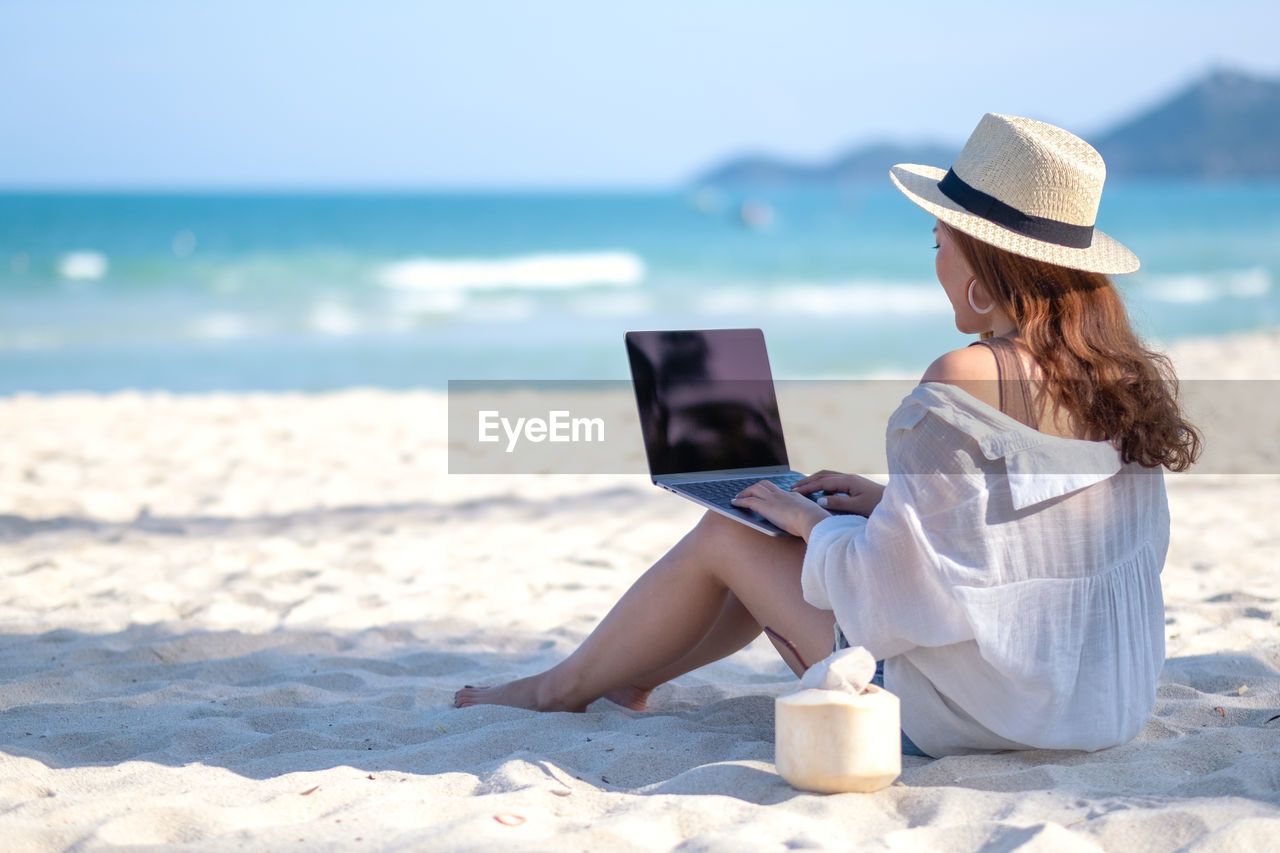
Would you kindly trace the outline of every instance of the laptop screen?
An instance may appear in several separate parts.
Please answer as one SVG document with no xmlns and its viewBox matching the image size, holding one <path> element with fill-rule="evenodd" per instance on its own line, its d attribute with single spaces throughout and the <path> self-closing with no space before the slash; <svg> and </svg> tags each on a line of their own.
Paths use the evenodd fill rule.
<svg viewBox="0 0 1280 853">
<path fill-rule="evenodd" d="M 762 331 L 758 329 L 725 329 L 721 330 L 628 332 L 625 338 L 650 470 L 653 476 L 788 465 L 777 402 Z"/>
</svg>

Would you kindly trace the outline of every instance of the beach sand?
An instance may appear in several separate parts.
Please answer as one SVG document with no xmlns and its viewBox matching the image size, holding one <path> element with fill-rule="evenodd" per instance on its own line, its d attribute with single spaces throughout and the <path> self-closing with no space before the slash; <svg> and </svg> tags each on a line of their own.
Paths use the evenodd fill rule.
<svg viewBox="0 0 1280 853">
<path fill-rule="evenodd" d="M 766 642 L 656 690 L 645 714 L 598 701 L 584 714 L 542 714 L 502 707 L 452 708 L 452 694 L 461 684 L 493 683 L 546 668 L 574 648 L 627 586 L 698 519 L 697 507 L 655 490 L 643 475 L 524 477 L 447 475 L 444 394 L 359 390 L 321 395 L 68 395 L 0 398 L 0 628 L 0 845 L 6 850 L 81 850 L 158 845 L 196 849 L 699 850 L 1275 850 L 1280 843 L 1280 479 L 1268 448 L 1237 472 L 1169 476 L 1173 541 L 1164 573 L 1168 643 L 1155 712 L 1135 742 L 1096 753 L 1038 751 L 929 760 L 905 757 L 899 782 L 875 794 L 814 795 L 793 790 L 773 772 L 773 699 L 796 683 Z M 1276 379 L 1280 334 L 1181 344 L 1172 353 L 1186 375 L 1202 378 Z"/>
</svg>

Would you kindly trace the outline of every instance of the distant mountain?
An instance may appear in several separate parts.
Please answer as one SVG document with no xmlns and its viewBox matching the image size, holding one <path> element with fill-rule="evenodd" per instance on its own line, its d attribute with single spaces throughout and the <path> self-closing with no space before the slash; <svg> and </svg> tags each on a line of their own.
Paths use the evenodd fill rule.
<svg viewBox="0 0 1280 853">
<path fill-rule="evenodd" d="M 728 161 L 697 177 L 693 182 L 700 186 L 748 186 L 805 185 L 822 183 L 821 167 L 789 162 L 766 155 L 742 155 Z"/>
<path fill-rule="evenodd" d="M 1280 178 L 1280 81 L 1228 70 L 1216 70 L 1148 110 L 1091 139 L 1106 160 L 1109 178 L 1161 177 L 1212 180 L 1248 178 Z M 797 163 L 763 154 L 734 158 L 696 177 L 694 185 L 720 187 L 813 186 L 882 179 L 894 163 L 921 163 L 945 167 L 953 161 L 959 147 L 939 144 L 908 145 L 880 143 L 853 149 L 825 165 Z"/>
<path fill-rule="evenodd" d="M 851 150 L 827 164 L 813 165 L 790 162 L 764 155 L 745 156 L 733 159 L 695 178 L 695 185 L 720 187 L 737 186 L 784 186 L 801 185 L 816 186 L 829 184 L 883 179 L 895 163 L 949 164 L 958 152 L 958 147 L 936 144 L 902 145 L 882 143 Z"/>
<path fill-rule="evenodd" d="M 892 165 L 899 163 L 910 163 L 930 165 L 948 165 L 959 152 L 958 146 L 935 144 L 905 145 L 887 144 L 875 144 L 851 150 L 836 160 L 826 169 L 830 179 L 839 181 L 874 180 L 883 180 Z"/>
<path fill-rule="evenodd" d="M 1280 177 L 1280 81 L 1264 79 L 1222 69 L 1197 82 L 1162 103 L 1098 137 L 1094 143 L 1108 165 L 1108 175 L 1131 177 L 1179 177 L 1211 180 L 1257 177 Z"/>
</svg>

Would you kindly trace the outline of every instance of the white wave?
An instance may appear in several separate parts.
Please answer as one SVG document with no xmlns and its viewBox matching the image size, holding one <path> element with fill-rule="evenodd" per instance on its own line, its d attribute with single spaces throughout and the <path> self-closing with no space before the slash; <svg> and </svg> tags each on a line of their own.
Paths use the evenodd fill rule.
<svg viewBox="0 0 1280 853">
<path fill-rule="evenodd" d="M 1181 304 L 1201 304 L 1215 301 L 1224 297 L 1237 298 L 1255 298 L 1267 294 L 1271 288 L 1270 275 L 1264 267 L 1207 274 L 1156 276 L 1147 277 L 1142 283 L 1141 288 L 1144 297 L 1158 301 Z"/>
<path fill-rule="evenodd" d="M 1262 267 L 1242 272 L 1234 276 L 1228 283 L 1228 290 L 1232 296 L 1247 298 L 1262 296 L 1268 293 L 1271 288 L 1271 280 L 1268 271 Z"/>
<path fill-rule="evenodd" d="M 349 336 L 362 331 L 364 324 L 360 316 L 338 302 L 330 300 L 322 300 L 312 307 L 308 317 L 307 324 L 310 329 L 328 335 L 338 337 Z"/>
<path fill-rule="evenodd" d="M 394 292 L 389 300 L 393 316 L 405 316 L 419 314 L 451 314 L 460 311 L 465 303 L 465 296 L 461 291 L 449 289 L 441 290 L 402 290 Z"/>
<path fill-rule="evenodd" d="M 598 285 L 625 286 L 637 284 L 644 278 L 645 268 L 642 260 L 631 252 L 611 252 L 558 254 L 541 254 L 503 258 L 455 259 L 419 258 L 391 264 L 380 270 L 377 279 L 384 286 L 401 290 L 460 290 L 510 288 L 550 289 L 571 288 Z"/>
<path fill-rule="evenodd" d="M 251 324 L 247 319 L 240 315 L 225 312 L 205 315 L 198 318 L 187 327 L 187 333 L 190 337 L 209 340 L 232 340 L 247 337 L 251 331 Z"/>
<path fill-rule="evenodd" d="M 108 259 L 104 254 L 95 251 L 82 250 L 67 253 L 59 259 L 57 267 L 59 275 L 64 279 L 73 280 L 98 280 L 104 276 L 108 268 Z"/>
<path fill-rule="evenodd" d="M 917 316 L 950 313 L 952 309 L 941 287 L 885 281 L 820 284 L 799 282 L 774 285 L 767 288 L 723 288 L 700 297 L 696 303 L 697 309 L 708 314 L 764 313 L 787 316 L 853 317 L 894 315 L 903 316 Z"/>
<path fill-rule="evenodd" d="M 923 286 L 889 282 L 879 283 L 856 283 L 837 286 L 807 285 L 786 286 L 779 288 L 771 295 L 770 310 L 780 313 L 804 315 L 877 316 L 887 314 L 904 315 L 946 314 L 953 310 L 940 286 Z"/>
</svg>

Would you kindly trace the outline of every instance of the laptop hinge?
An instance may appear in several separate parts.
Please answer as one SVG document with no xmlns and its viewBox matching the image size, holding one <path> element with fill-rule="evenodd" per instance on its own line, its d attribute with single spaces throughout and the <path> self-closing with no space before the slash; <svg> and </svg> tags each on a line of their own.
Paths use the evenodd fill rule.
<svg viewBox="0 0 1280 853">
<path fill-rule="evenodd" d="M 674 484 L 718 479 L 761 478 L 789 473 L 791 469 L 786 465 L 717 470 L 676 474 L 661 475 L 653 477 L 653 482 Z"/>
</svg>

